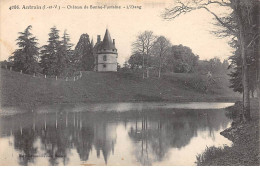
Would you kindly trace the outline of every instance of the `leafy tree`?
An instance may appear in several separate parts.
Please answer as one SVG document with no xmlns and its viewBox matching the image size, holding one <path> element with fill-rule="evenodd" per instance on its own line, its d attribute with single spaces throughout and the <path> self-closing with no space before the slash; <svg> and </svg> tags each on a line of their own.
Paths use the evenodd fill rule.
<svg viewBox="0 0 260 169">
<path fill-rule="evenodd" d="M 143 77 L 144 79 L 144 71 L 145 67 L 149 67 L 149 62 L 151 51 L 152 46 L 153 47 L 155 39 L 156 41 L 156 36 L 154 35 L 152 31 L 146 31 L 142 33 L 140 33 L 137 37 L 137 38 L 133 43 L 132 45 L 133 49 L 132 49 L 134 54 L 138 53 L 142 55 L 142 61 Z M 146 63 L 145 65 L 145 61 L 146 59 Z"/>
<path fill-rule="evenodd" d="M 131 69 L 137 69 L 141 67 L 143 63 L 143 55 L 139 53 L 134 53 L 136 54 L 132 54 L 129 59 L 128 62 L 130 66 Z M 144 61 L 146 61 L 145 59 Z"/>
<path fill-rule="evenodd" d="M 38 62 L 39 49 L 37 46 L 37 41 L 36 37 L 34 37 L 30 31 L 32 28 L 32 26 L 30 24 L 25 30 L 24 32 L 19 32 L 19 36 L 20 35 L 17 39 L 17 45 L 19 46 L 19 50 L 18 48 L 9 59 L 13 62 L 13 64 L 14 70 L 18 71 L 22 70 L 24 73 L 31 74 L 38 72 L 40 69 Z"/>
<path fill-rule="evenodd" d="M 167 68 L 177 73 L 189 73 L 194 71 L 198 61 L 199 57 L 193 53 L 191 49 L 188 47 L 181 45 L 175 45 L 171 47 L 171 48 L 169 56 L 167 58 Z"/>
<path fill-rule="evenodd" d="M 165 65 L 166 58 L 167 52 L 168 52 L 171 45 L 170 41 L 165 37 L 163 36 L 159 36 L 154 43 L 152 50 L 153 56 L 154 56 L 156 61 L 155 60 L 156 65 L 159 69 L 158 77 L 160 78 L 161 74 L 161 72 L 163 65 Z"/>
<path fill-rule="evenodd" d="M 83 70 L 92 71 L 94 67 L 94 61 L 93 48 L 91 43 L 89 39 L 89 35 L 87 34 L 82 34 L 80 37 L 79 41 L 76 46 L 75 49 L 74 57 L 74 61 L 76 69 L 81 70 Z"/>
<path fill-rule="evenodd" d="M 49 36 L 48 45 L 45 45 L 41 48 L 43 48 L 41 51 L 41 60 L 40 64 L 43 69 L 43 73 L 47 75 L 54 75 L 58 76 L 61 72 L 61 69 L 63 65 L 63 58 L 61 50 L 61 43 L 59 40 L 59 31 L 55 26 L 51 28 L 51 33 L 50 31 Z"/>
</svg>

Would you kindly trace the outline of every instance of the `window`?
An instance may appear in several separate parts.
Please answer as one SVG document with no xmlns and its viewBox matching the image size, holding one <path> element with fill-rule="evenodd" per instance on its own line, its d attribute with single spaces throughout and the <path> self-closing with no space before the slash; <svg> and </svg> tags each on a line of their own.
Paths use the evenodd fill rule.
<svg viewBox="0 0 260 169">
<path fill-rule="evenodd" d="M 106 68 L 106 64 L 103 64 L 103 68 Z"/>
<path fill-rule="evenodd" d="M 103 61 L 107 61 L 107 56 L 105 54 L 103 57 Z"/>
</svg>

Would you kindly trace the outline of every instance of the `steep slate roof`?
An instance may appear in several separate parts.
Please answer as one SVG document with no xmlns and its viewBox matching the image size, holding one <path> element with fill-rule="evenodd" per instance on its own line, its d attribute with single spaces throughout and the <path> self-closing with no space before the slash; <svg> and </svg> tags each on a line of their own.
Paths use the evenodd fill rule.
<svg viewBox="0 0 260 169">
<path fill-rule="evenodd" d="M 111 50 L 116 49 L 114 44 L 113 43 L 109 32 L 107 28 L 106 31 L 104 38 L 100 47 L 100 49 L 102 49 Z"/>
</svg>

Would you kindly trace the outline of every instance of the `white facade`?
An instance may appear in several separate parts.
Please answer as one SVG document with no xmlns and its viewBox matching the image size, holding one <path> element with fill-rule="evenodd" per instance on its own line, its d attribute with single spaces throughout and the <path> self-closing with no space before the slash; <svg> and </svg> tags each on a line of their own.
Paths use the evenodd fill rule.
<svg viewBox="0 0 260 169">
<path fill-rule="evenodd" d="M 117 54 L 109 53 L 106 54 L 102 53 L 103 54 L 98 54 L 97 59 L 98 63 L 97 67 L 97 71 L 103 71 L 101 72 L 108 71 L 117 71 Z"/>
</svg>

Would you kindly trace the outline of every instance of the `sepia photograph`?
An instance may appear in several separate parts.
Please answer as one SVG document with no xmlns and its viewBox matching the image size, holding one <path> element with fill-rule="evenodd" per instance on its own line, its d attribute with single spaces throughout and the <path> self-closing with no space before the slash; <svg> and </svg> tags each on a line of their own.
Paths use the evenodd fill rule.
<svg viewBox="0 0 260 169">
<path fill-rule="evenodd" d="M 0 167 L 7 166 L 256 166 L 260 166 L 259 108 L 260 104 L 259 13 L 260 0 L 50 0 L 0 0 Z"/>
</svg>

